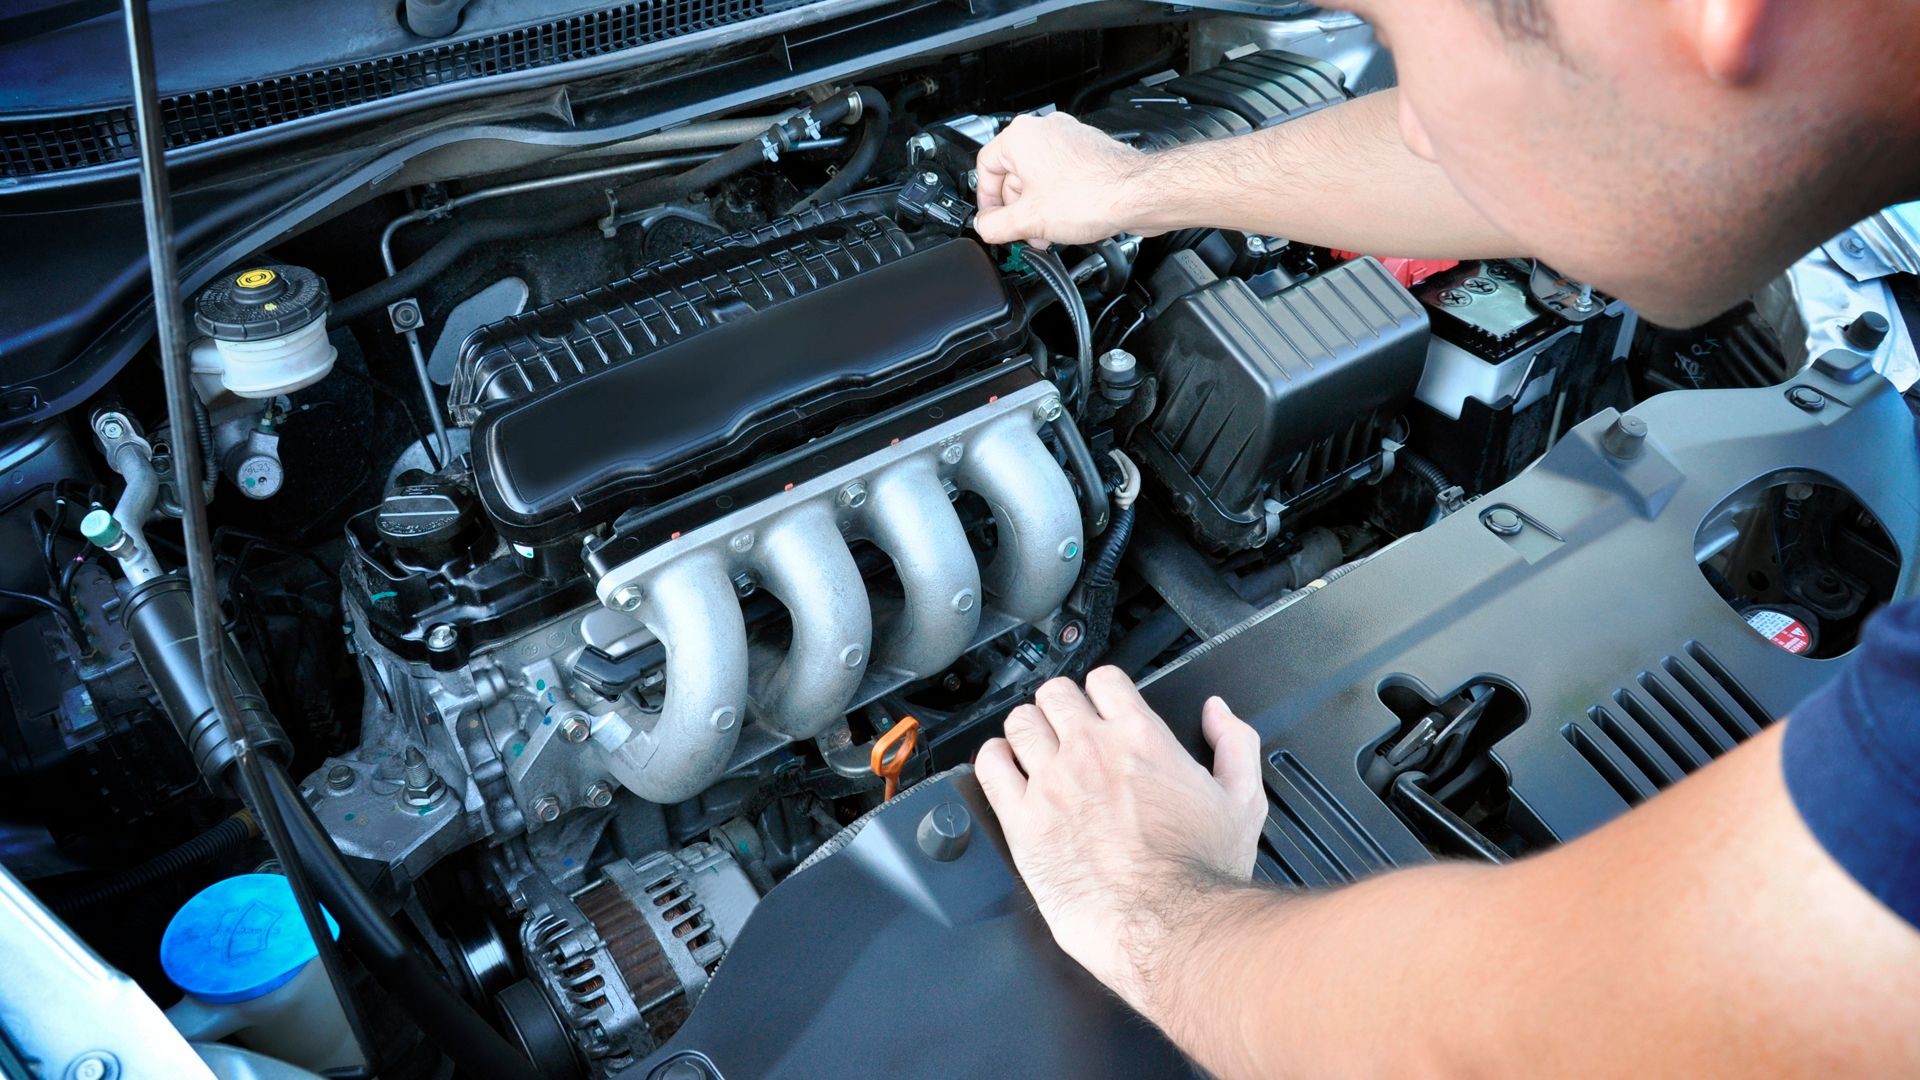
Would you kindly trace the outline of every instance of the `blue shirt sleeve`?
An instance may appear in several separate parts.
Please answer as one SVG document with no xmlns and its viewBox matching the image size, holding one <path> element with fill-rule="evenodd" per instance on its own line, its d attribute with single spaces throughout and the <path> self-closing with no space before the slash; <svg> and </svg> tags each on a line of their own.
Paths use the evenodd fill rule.
<svg viewBox="0 0 1920 1080">
<path fill-rule="evenodd" d="M 1792 713 L 1782 748 L 1786 784 L 1797 809 L 1817 840 L 1854 879 L 1902 918 L 1920 929 L 1920 602 L 1911 601 L 1885 611 L 1869 623 L 1862 642 L 1839 678 Z"/>
</svg>

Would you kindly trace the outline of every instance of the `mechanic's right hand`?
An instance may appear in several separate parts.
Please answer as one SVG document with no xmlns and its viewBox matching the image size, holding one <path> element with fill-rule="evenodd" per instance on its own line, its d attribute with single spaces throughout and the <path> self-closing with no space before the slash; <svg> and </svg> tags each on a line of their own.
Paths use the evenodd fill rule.
<svg viewBox="0 0 1920 1080">
<path fill-rule="evenodd" d="M 1091 244 L 1124 232 L 1150 236 L 1138 220 L 1134 180 L 1145 154 L 1065 114 L 1055 113 L 1043 116 L 1020 115 L 980 151 L 976 162 L 978 207 L 975 227 L 982 239 L 992 244 L 1026 240 L 1043 247 L 1048 243 Z"/>
</svg>

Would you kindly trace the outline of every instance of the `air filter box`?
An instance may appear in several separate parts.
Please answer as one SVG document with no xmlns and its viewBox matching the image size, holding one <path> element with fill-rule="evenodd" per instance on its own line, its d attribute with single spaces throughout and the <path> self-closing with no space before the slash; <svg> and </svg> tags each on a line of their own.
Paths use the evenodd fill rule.
<svg viewBox="0 0 1920 1080">
<path fill-rule="evenodd" d="M 1325 480 L 1362 454 L 1375 451 L 1382 426 L 1409 400 L 1425 365 L 1430 325 L 1422 307 L 1379 261 L 1365 257 L 1336 267 L 1262 299 L 1241 278 L 1218 278 L 1190 251 L 1171 256 L 1150 282 L 1155 302 L 1146 359 L 1159 381 L 1159 405 L 1140 444 L 1148 465 L 1170 491 L 1174 508 L 1218 547 L 1242 546 L 1266 536 L 1267 500 Z"/>
</svg>

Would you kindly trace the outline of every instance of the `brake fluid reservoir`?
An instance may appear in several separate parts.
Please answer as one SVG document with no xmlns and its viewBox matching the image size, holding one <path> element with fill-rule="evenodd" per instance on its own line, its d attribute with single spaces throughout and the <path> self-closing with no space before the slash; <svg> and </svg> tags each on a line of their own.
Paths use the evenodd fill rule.
<svg viewBox="0 0 1920 1080">
<path fill-rule="evenodd" d="M 194 373 L 203 378 L 215 376 L 223 389 L 241 398 L 270 398 L 309 386 L 328 375 L 338 352 L 327 338 L 326 322 L 331 300 L 325 282 L 310 269 L 280 264 L 254 266 L 216 281 L 196 297 L 194 323 L 205 338 L 193 348 Z"/>
<path fill-rule="evenodd" d="M 186 995 L 166 1013 L 171 1022 L 190 1042 L 232 1038 L 246 1046 L 314 1071 L 363 1065 L 342 1008 L 329 983 L 287 880 L 276 874 L 244 874 L 218 881 L 193 897 L 173 917 L 162 936 L 160 958 L 163 971 Z M 338 924 L 327 914 L 328 929 L 338 936 Z"/>
</svg>

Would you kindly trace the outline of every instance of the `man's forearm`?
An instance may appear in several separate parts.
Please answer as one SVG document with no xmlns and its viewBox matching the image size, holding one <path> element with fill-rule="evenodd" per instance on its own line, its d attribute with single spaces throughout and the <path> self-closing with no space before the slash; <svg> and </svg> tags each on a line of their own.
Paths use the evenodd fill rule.
<svg viewBox="0 0 1920 1080">
<path fill-rule="evenodd" d="M 1396 91 L 1386 91 L 1251 134 L 1148 153 L 1138 159 L 1122 216 L 1142 231 L 1162 232 L 1191 227 L 1229 228 L 1373 254 L 1433 258 L 1500 257 L 1526 254 L 1464 199 L 1438 167 L 1409 151 L 1398 129 Z"/>
<path fill-rule="evenodd" d="M 1501 939 L 1497 925 L 1475 934 L 1461 923 L 1489 918 L 1492 879 L 1485 867 L 1449 865 L 1405 871 L 1331 893 L 1307 895 L 1243 884 L 1196 885 L 1179 927 L 1156 947 L 1157 958 L 1134 1006 L 1210 1072 L 1225 1078 L 1346 1073 L 1427 1074 L 1470 1065 L 1484 1069 L 1500 1060 L 1502 1047 L 1482 1044 L 1470 1053 L 1453 1043 L 1469 1011 L 1480 1008 L 1480 999 L 1451 984 L 1456 978 L 1483 973 L 1491 955 L 1450 955 L 1461 950 L 1491 951 Z"/>
</svg>

